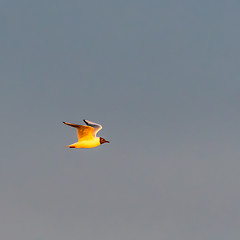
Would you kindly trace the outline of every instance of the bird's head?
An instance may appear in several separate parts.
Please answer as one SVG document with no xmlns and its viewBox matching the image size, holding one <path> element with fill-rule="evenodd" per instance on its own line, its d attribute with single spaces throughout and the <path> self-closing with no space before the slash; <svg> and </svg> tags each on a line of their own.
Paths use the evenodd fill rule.
<svg viewBox="0 0 240 240">
<path fill-rule="evenodd" d="M 110 142 L 101 137 L 100 138 L 100 144 L 106 143 L 110 143 Z"/>
</svg>

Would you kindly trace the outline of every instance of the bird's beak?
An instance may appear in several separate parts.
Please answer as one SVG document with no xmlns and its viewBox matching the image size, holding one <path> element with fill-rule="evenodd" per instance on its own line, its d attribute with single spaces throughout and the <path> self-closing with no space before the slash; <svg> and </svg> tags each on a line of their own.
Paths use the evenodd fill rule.
<svg viewBox="0 0 240 240">
<path fill-rule="evenodd" d="M 110 143 L 110 142 L 106 140 L 106 143 Z"/>
</svg>

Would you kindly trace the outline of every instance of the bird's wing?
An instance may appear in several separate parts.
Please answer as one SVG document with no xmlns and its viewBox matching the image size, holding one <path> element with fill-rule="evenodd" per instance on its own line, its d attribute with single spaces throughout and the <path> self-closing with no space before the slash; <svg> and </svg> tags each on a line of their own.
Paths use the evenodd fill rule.
<svg viewBox="0 0 240 240">
<path fill-rule="evenodd" d="M 65 122 L 62 122 L 67 125 L 68 125 L 77 129 L 78 141 L 86 140 L 90 140 L 94 138 L 94 128 L 90 126 L 79 125 Z"/>
<path fill-rule="evenodd" d="M 93 132 L 93 136 L 96 137 L 97 132 L 101 130 L 102 128 L 102 126 L 101 125 L 87 120 L 83 120 L 87 125 L 93 127 L 94 128 Z"/>
</svg>

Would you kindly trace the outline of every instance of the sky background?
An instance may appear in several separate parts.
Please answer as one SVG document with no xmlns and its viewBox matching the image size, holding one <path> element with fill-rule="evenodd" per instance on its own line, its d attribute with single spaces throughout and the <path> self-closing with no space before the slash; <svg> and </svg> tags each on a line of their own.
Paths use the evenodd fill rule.
<svg viewBox="0 0 240 240">
<path fill-rule="evenodd" d="M 196 240 L 209 239 L 214 240 L 239 239 L 240 235 L 240 186 L 239 108 L 240 96 L 239 64 L 240 60 L 240 14 L 240 2 L 235 0 L 146 0 L 101 1 L 93 0 L 46 0 L 36 1 L 0 0 L 0 111 L 1 115 L 0 154 L 0 238 L 6 240 L 96 240 Z M 64 146 L 74 143 L 77 139 L 75 129 L 65 126 L 62 121 L 81 123 L 83 118 L 100 124 L 104 127 L 98 135 L 112 142 L 93 149 L 69 149 Z"/>
</svg>

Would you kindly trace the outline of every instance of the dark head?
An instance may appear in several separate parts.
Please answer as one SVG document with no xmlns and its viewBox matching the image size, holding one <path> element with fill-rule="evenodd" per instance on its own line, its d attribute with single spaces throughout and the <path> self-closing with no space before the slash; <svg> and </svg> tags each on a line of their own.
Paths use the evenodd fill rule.
<svg viewBox="0 0 240 240">
<path fill-rule="evenodd" d="M 106 143 L 110 143 L 110 142 L 101 137 L 100 138 L 100 144 Z"/>
</svg>

